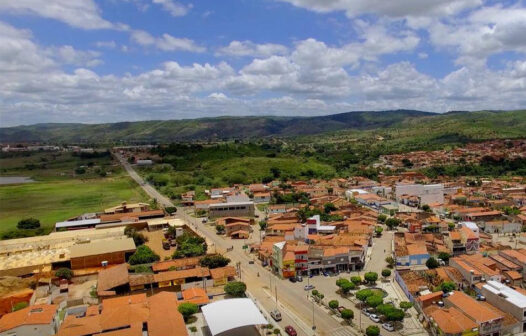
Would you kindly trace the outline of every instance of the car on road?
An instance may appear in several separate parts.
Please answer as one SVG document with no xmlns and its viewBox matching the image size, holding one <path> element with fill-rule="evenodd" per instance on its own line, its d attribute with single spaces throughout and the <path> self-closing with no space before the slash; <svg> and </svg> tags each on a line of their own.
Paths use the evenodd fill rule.
<svg viewBox="0 0 526 336">
<path fill-rule="evenodd" d="M 272 311 L 271 310 L 270 314 L 272 318 L 276 321 L 281 321 L 282 319 L 281 313 L 277 309 Z"/>
<path fill-rule="evenodd" d="M 308 291 L 313 289 L 316 287 L 313 285 L 305 285 L 304 288 L 304 290 Z"/>
<path fill-rule="evenodd" d="M 302 282 L 303 280 L 302 276 L 297 276 L 296 279 L 298 282 Z"/>
<path fill-rule="evenodd" d="M 380 318 L 379 316 L 375 314 L 371 314 L 369 317 L 372 321 L 377 323 L 380 322 Z"/>
<path fill-rule="evenodd" d="M 296 331 L 292 326 L 289 325 L 285 327 L 285 332 L 288 334 L 286 335 L 293 336 L 297 336 L 297 332 Z"/>
<path fill-rule="evenodd" d="M 395 330 L 394 325 L 391 323 L 383 323 L 382 325 L 382 329 L 383 328 L 388 331 L 392 331 L 391 332 Z"/>
<path fill-rule="evenodd" d="M 296 277 L 290 277 L 289 280 L 290 282 L 294 283 L 298 282 L 297 281 Z"/>
</svg>

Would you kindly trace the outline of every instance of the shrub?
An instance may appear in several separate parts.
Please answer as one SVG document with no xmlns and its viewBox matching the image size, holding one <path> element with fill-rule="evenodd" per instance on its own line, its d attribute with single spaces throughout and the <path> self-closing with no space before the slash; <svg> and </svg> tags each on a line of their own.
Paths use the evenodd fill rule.
<svg viewBox="0 0 526 336">
<path fill-rule="evenodd" d="M 393 257 L 389 256 L 387 257 L 386 257 L 385 261 L 388 265 L 388 266 L 392 268 L 393 266 L 394 268 L 395 262 L 395 261 Z"/>
<path fill-rule="evenodd" d="M 356 289 L 356 285 L 352 282 L 346 281 L 347 282 L 343 283 L 341 287 L 342 293 L 346 294 L 351 290 L 352 290 Z"/>
<path fill-rule="evenodd" d="M 401 321 L 403 320 L 405 316 L 405 312 L 403 310 L 394 308 L 386 312 L 385 317 L 386 315 L 387 320 L 392 321 Z"/>
<path fill-rule="evenodd" d="M 426 262 L 426 266 L 430 269 L 434 269 L 440 266 L 438 262 L 434 257 L 430 257 Z"/>
<path fill-rule="evenodd" d="M 202 267 L 207 267 L 211 269 L 213 269 L 226 266 L 230 263 L 231 260 L 221 255 L 209 255 L 200 259 L 199 262 Z"/>
<path fill-rule="evenodd" d="M 339 304 L 340 303 L 336 300 L 330 300 L 328 304 L 331 309 L 334 309 L 338 308 Z"/>
<path fill-rule="evenodd" d="M 145 264 L 154 262 L 160 260 L 160 256 L 155 253 L 149 247 L 145 245 L 140 245 L 137 249 L 135 253 L 130 257 L 128 263 L 131 265 Z"/>
<path fill-rule="evenodd" d="M 375 272 L 367 272 L 366 274 L 365 272 L 364 279 L 369 283 L 375 283 L 378 279 L 378 274 Z"/>
<path fill-rule="evenodd" d="M 387 217 L 385 214 L 380 214 L 379 216 L 378 214 L 377 220 L 382 223 L 384 223 L 386 221 Z"/>
<path fill-rule="evenodd" d="M 216 228 L 216 233 L 219 234 L 223 234 L 225 231 L 225 226 L 220 224 L 218 224 L 214 227 Z"/>
<path fill-rule="evenodd" d="M 78 167 L 75 169 L 75 173 L 78 175 L 81 175 L 86 173 L 86 169 L 83 167 Z"/>
<path fill-rule="evenodd" d="M 177 212 L 177 208 L 175 207 L 174 207 L 168 206 L 170 207 L 165 207 L 165 211 L 169 214 L 171 214 L 171 215 Z"/>
<path fill-rule="evenodd" d="M 391 270 L 389 269 L 383 269 L 381 274 L 382 274 L 383 277 L 389 277 L 391 274 Z"/>
<path fill-rule="evenodd" d="M 386 223 L 387 226 L 392 229 L 393 228 L 399 226 L 401 224 L 401 220 L 400 219 L 391 217 L 392 218 L 388 218 L 385 223 Z"/>
<path fill-rule="evenodd" d="M 39 220 L 34 218 L 28 218 L 20 220 L 17 224 L 17 228 L 20 229 L 36 229 L 40 227 L 40 225 L 41 225 Z"/>
<path fill-rule="evenodd" d="M 182 314 L 185 321 L 187 321 L 193 314 L 197 313 L 199 309 L 197 305 L 193 303 L 189 303 L 187 302 L 179 305 L 177 309 Z"/>
<path fill-rule="evenodd" d="M 376 236 L 377 234 L 378 236 L 382 234 L 383 230 L 384 229 L 380 226 L 376 226 L 375 229 Z"/>
<path fill-rule="evenodd" d="M 230 282 L 224 286 L 225 293 L 233 297 L 245 297 L 246 285 L 244 282 L 234 281 Z"/>
<path fill-rule="evenodd" d="M 444 261 L 444 262 L 448 262 L 450 258 L 451 257 L 449 253 L 445 252 L 440 252 L 438 256 L 438 258 Z"/>
<path fill-rule="evenodd" d="M 71 269 L 67 268 L 64 267 L 59 269 L 55 272 L 55 276 L 61 278 L 69 280 L 73 277 L 73 272 Z"/>
<path fill-rule="evenodd" d="M 366 327 L 366 335 L 369 336 L 378 336 L 380 334 L 380 330 L 378 326 L 373 325 Z"/>
</svg>

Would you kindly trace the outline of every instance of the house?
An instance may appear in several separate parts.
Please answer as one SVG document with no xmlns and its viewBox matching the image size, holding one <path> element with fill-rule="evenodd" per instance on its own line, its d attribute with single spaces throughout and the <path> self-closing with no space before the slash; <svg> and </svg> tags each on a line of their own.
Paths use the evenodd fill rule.
<svg viewBox="0 0 526 336">
<path fill-rule="evenodd" d="M 192 303 L 197 305 L 200 306 L 207 304 L 211 301 L 210 300 L 205 289 L 201 288 L 200 288 L 195 287 L 184 290 L 181 292 L 182 298 L 183 299 L 178 302 L 185 303 Z"/>
<path fill-rule="evenodd" d="M 525 249 L 521 249 L 519 250 L 501 250 L 498 254 L 504 258 L 521 267 L 521 272 L 523 277 L 525 277 L 526 275 L 526 251 Z"/>
<path fill-rule="evenodd" d="M 432 305 L 425 309 L 424 312 L 425 316 L 432 322 L 429 324 L 433 335 L 448 336 L 456 336 L 461 335 L 468 336 L 474 336 L 479 335 L 478 330 L 478 325 L 471 319 L 459 310 L 454 307 L 447 308 L 443 308 L 436 305 Z"/>
<path fill-rule="evenodd" d="M 3 315 L 0 319 L 0 336 L 14 336 L 18 335 L 23 336 L 50 336 L 55 334 L 57 326 L 56 316 L 58 305 L 40 304 L 42 305 L 34 305 Z"/>
<path fill-rule="evenodd" d="M 395 233 L 394 240 L 396 266 L 423 266 L 430 257 L 423 235 L 414 233 Z"/>
<path fill-rule="evenodd" d="M 511 222 L 507 220 L 490 220 L 492 221 L 487 221 L 483 223 L 483 228 L 484 232 L 489 233 L 516 233 L 521 232 L 522 225 L 518 222 Z"/>
<path fill-rule="evenodd" d="M 234 267 L 230 266 L 226 266 L 220 268 L 210 269 L 210 273 L 214 283 L 214 286 L 221 286 L 226 284 L 231 281 L 234 281 L 237 274 L 236 270 Z"/>
<path fill-rule="evenodd" d="M 104 264 L 108 265 L 115 264 L 121 264 L 126 262 L 128 257 L 135 252 L 136 248 L 133 238 L 112 239 L 111 243 L 104 241 L 91 242 L 82 244 L 77 244 L 70 247 L 70 258 L 71 268 L 76 269 L 92 267 L 99 267 Z"/>
<path fill-rule="evenodd" d="M 266 203 L 270 202 L 271 198 L 271 193 L 269 192 L 255 192 L 253 197 L 253 201 L 256 203 Z"/>
<path fill-rule="evenodd" d="M 444 301 L 447 307 L 454 307 L 464 314 L 470 319 L 477 324 L 479 330 L 479 335 L 499 335 L 502 327 L 504 316 L 497 313 L 480 302 L 460 291 L 452 291 L 448 297 L 444 298 Z"/>
<path fill-rule="evenodd" d="M 233 216 L 238 217 L 254 217 L 254 202 L 249 201 L 247 202 L 238 202 L 218 203 L 209 205 L 209 218 L 225 217 L 229 217 Z"/>
<path fill-rule="evenodd" d="M 189 336 L 182 316 L 177 309 L 179 303 L 175 294 L 170 292 L 160 292 L 147 298 L 145 293 L 102 300 L 100 307 L 92 306 L 96 309 L 87 309 L 85 316 L 66 315 L 60 327 L 56 336 L 127 335 L 141 336 L 146 334 L 150 336 Z"/>
<path fill-rule="evenodd" d="M 133 203 L 129 204 L 125 201 L 120 204 L 120 205 L 105 209 L 104 212 L 106 214 L 128 213 L 136 213 L 148 211 L 150 210 L 150 205 L 147 203 Z"/>
<path fill-rule="evenodd" d="M 283 241 L 273 244 L 272 259 L 272 268 L 274 272 L 283 278 L 287 278 L 292 277 L 296 275 L 295 260 L 295 256 L 294 252 L 287 249 L 287 241 Z"/>
<path fill-rule="evenodd" d="M 252 231 L 251 223 L 253 223 L 253 220 L 247 218 L 233 217 L 227 217 L 223 218 L 219 218 L 215 221 L 217 225 L 223 225 L 225 228 L 225 232 L 227 236 L 232 238 L 247 239 Z"/>
</svg>

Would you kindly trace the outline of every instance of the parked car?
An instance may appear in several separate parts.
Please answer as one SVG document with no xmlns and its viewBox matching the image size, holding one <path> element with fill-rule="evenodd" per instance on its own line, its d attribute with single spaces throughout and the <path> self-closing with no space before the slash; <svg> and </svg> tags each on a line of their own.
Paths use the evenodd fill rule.
<svg viewBox="0 0 526 336">
<path fill-rule="evenodd" d="M 375 314 L 371 314 L 369 317 L 372 321 L 377 323 L 380 322 L 380 318 L 379 316 Z"/>
<path fill-rule="evenodd" d="M 371 314 L 368 310 L 367 308 L 362 308 L 361 311 L 363 314 L 369 317 Z"/>
<path fill-rule="evenodd" d="M 323 276 L 328 277 L 329 275 L 326 271 L 322 271 Z"/>
<path fill-rule="evenodd" d="M 316 287 L 313 285 L 305 285 L 304 288 L 304 290 L 308 291 L 313 289 Z"/>
<path fill-rule="evenodd" d="M 486 300 L 485 296 L 481 295 L 477 295 L 476 298 L 476 300 L 481 301 L 486 301 Z"/>
<path fill-rule="evenodd" d="M 298 282 L 297 281 L 296 277 L 290 277 L 289 280 L 290 282 L 294 283 Z"/>
<path fill-rule="evenodd" d="M 170 242 L 170 246 L 174 247 L 178 244 L 177 243 L 176 239 L 171 239 Z"/>
<path fill-rule="evenodd" d="M 254 260 L 249 260 L 248 264 L 254 264 L 255 263 Z"/>
<path fill-rule="evenodd" d="M 383 328 L 388 331 L 392 331 L 391 332 L 395 330 L 394 325 L 391 323 L 383 323 L 382 325 L 382 329 Z"/>
<path fill-rule="evenodd" d="M 303 280 L 302 276 L 297 276 L 296 279 L 298 282 L 302 282 Z"/>
<path fill-rule="evenodd" d="M 168 250 L 170 249 L 170 241 L 166 239 L 165 238 L 162 242 L 163 249 Z"/>
<path fill-rule="evenodd" d="M 281 312 L 280 314 L 279 310 L 274 310 L 270 312 L 271 317 L 276 321 L 281 321 L 282 319 Z"/>
<path fill-rule="evenodd" d="M 287 335 L 292 336 L 297 336 L 297 332 L 296 331 L 291 325 L 285 327 L 285 333 L 286 331 Z"/>
</svg>

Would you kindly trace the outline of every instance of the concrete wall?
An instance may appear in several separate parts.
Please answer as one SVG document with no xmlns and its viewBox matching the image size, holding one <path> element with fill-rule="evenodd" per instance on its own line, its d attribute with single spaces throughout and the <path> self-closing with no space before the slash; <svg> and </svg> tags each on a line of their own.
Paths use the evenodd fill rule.
<svg viewBox="0 0 526 336">
<path fill-rule="evenodd" d="M 442 184 L 427 185 L 417 184 L 398 184 L 395 191 L 396 199 L 399 200 L 401 195 L 405 195 L 418 196 L 421 200 L 421 204 L 444 203 L 444 188 Z"/>
<path fill-rule="evenodd" d="M 54 323 L 47 325 L 25 325 L 5 331 L 0 333 L 0 336 L 15 336 L 13 335 L 20 336 L 50 336 L 55 334 Z"/>
</svg>

